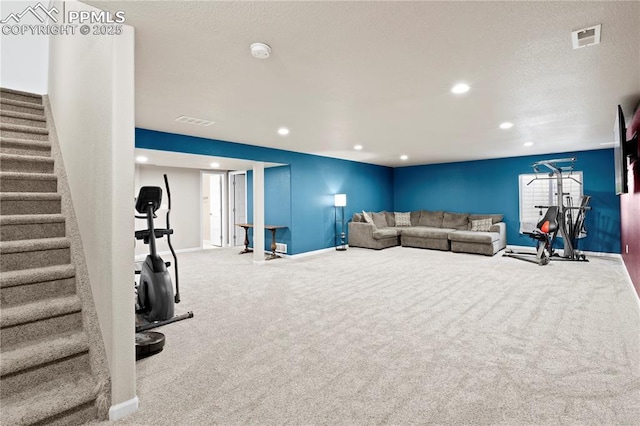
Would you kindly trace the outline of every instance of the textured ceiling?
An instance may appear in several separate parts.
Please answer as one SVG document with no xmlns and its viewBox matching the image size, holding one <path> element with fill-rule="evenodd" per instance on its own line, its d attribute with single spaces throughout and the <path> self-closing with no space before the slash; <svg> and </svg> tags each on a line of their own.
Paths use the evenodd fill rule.
<svg viewBox="0 0 640 426">
<path fill-rule="evenodd" d="M 143 128 L 290 150 L 391 166 L 444 162 L 604 148 L 601 144 L 612 141 L 615 106 L 620 102 L 629 116 L 640 95 L 640 2 L 151 2 L 86 2 L 102 9 L 126 11 L 126 23 L 136 28 L 136 125 Z M 602 44 L 573 51 L 571 31 L 602 23 Z M 260 40 L 274 49 L 268 60 L 254 59 L 249 53 L 249 44 Z M 210 127 L 196 127 L 172 121 L 183 114 L 217 122 Z M 466 95 L 455 96 L 448 90 L 458 81 L 466 81 L 472 88 Z M 497 127 L 502 121 L 513 121 L 515 127 L 504 131 Z M 285 138 L 275 132 L 282 125 L 292 130 Z M 352 148 L 357 144 L 365 146 L 361 152 Z M 401 153 L 409 156 L 408 161 L 400 161 Z"/>
</svg>

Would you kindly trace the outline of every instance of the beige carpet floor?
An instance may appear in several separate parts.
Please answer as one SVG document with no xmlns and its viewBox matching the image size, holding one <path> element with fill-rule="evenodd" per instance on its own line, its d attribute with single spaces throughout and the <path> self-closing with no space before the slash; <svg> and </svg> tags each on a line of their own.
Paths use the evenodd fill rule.
<svg viewBox="0 0 640 426">
<path fill-rule="evenodd" d="M 250 255 L 239 256 L 237 248 L 180 254 L 182 301 L 176 312 L 195 311 L 195 318 L 161 328 L 168 341 L 164 352 L 137 363 L 140 411 L 114 424 L 159 425 L 254 424 L 365 424 L 629 425 L 640 424 L 640 317 L 638 302 L 619 258 L 591 257 L 591 263 L 556 262 L 544 267 L 512 259 L 397 247 L 380 251 L 353 249 L 290 260 L 280 259 L 254 266 Z"/>
</svg>

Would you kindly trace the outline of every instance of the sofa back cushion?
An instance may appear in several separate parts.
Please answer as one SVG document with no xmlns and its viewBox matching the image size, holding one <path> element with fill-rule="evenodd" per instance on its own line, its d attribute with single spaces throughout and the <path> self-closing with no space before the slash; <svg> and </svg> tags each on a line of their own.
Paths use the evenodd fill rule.
<svg viewBox="0 0 640 426">
<path fill-rule="evenodd" d="M 385 214 L 387 225 L 390 227 L 395 227 L 396 225 L 395 216 L 394 212 L 390 212 L 384 211 L 383 213 Z"/>
<path fill-rule="evenodd" d="M 419 210 L 415 211 L 411 211 L 410 214 L 410 218 L 411 226 L 418 226 L 419 221 L 420 219 L 421 211 Z"/>
<path fill-rule="evenodd" d="M 364 219 L 362 213 L 354 213 L 352 217 L 352 222 L 364 222 Z"/>
<path fill-rule="evenodd" d="M 388 227 L 388 222 L 387 224 L 386 216 L 384 212 L 377 213 L 373 211 L 370 215 L 377 229 L 380 229 Z"/>
<path fill-rule="evenodd" d="M 430 211 L 422 210 L 419 222 L 418 221 L 418 226 L 421 226 L 437 228 L 442 228 L 443 223 L 444 211 Z"/>
<path fill-rule="evenodd" d="M 492 225 L 492 221 L 491 218 L 486 218 L 484 219 L 480 219 L 470 220 L 470 230 L 473 231 L 482 231 L 486 232 L 490 231 Z"/>
<path fill-rule="evenodd" d="M 503 215 L 501 214 L 472 214 L 470 215 L 469 216 L 469 222 L 470 222 L 474 220 L 489 219 L 488 218 L 492 219 L 492 224 L 494 224 L 502 221 L 503 219 Z"/>
<path fill-rule="evenodd" d="M 442 228 L 447 228 L 459 230 L 469 230 L 469 213 L 453 213 L 445 212 L 443 217 Z"/>
<path fill-rule="evenodd" d="M 368 213 L 363 210 L 362 212 L 363 220 L 363 221 L 372 225 L 373 225 L 374 230 L 375 232 L 376 227 L 371 216 L 371 213 Z"/>
<path fill-rule="evenodd" d="M 395 217 L 395 226 L 398 227 L 411 227 L 410 214 L 409 212 L 396 212 L 394 213 Z"/>
</svg>

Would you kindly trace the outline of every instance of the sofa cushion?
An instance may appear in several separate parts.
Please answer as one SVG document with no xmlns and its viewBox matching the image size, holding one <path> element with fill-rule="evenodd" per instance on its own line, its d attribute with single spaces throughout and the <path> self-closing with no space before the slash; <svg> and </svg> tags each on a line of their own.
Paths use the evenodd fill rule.
<svg viewBox="0 0 640 426">
<path fill-rule="evenodd" d="M 352 222 L 364 222 L 364 219 L 362 213 L 354 213 L 352 217 Z"/>
<path fill-rule="evenodd" d="M 395 212 L 395 226 L 400 227 L 407 227 L 411 226 L 410 213 L 408 212 Z"/>
<path fill-rule="evenodd" d="M 419 221 L 420 219 L 421 211 L 419 210 L 415 211 L 411 211 L 410 214 L 410 218 L 411 226 L 418 226 Z"/>
<path fill-rule="evenodd" d="M 472 214 L 470 215 L 469 216 L 469 221 L 484 219 L 491 218 L 492 220 L 492 224 L 494 224 L 502 221 L 504 216 L 505 215 L 499 214 L 486 214 L 482 215 L 476 214 Z"/>
<path fill-rule="evenodd" d="M 396 226 L 395 215 L 393 212 L 389 212 L 385 211 L 383 213 L 385 214 L 387 225 L 390 227 L 394 227 Z"/>
<path fill-rule="evenodd" d="M 373 222 L 378 229 L 389 227 L 387 222 L 385 213 L 381 212 L 382 213 L 372 212 L 371 215 Z"/>
<path fill-rule="evenodd" d="M 471 231 L 479 231 L 486 232 L 490 231 L 492 224 L 492 220 L 491 218 L 488 218 L 484 219 L 470 220 L 471 226 Z"/>
<path fill-rule="evenodd" d="M 452 241 L 463 242 L 467 243 L 490 244 L 500 239 L 500 235 L 498 233 L 490 232 L 483 232 L 465 231 L 457 230 L 453 232 L 450 232 L 448 238 Z"/>
<path fill-rule="evenodd" d="M 376 228 L 375 224 L 370 214 L 364 211 L 362 211 L 363 218 L 365 222 L 370 224 L 373 225 L 374 229 Z"/>
<path fill-rule="evenodd" d="M 453 229 L 436 228 L 428 227 L 410 227 L 401 231 L 404 236 L 425 238 L 436 239 L 448 239 L 449 234 L 455 230 Z"/>
<path fill-rule="evenodd" d="M 451 228 L 459 230 L 469 230 L 469 213 L 453 213 L 445 212 L 443 218 L 442 228 Z"/>
<path fill-rule="evenodd" d="M 398 230 L 395 228 L 386 227 L 388 228 L 378 229 L 373 232 L 373 238 L 378 240 L 380 239 L 393 238 L 397 238 L 398 234 Z"/>
<path fill-rule="evenodd" d="M 419 219 L 418 226 L 432 227 L 437 228 L 443 228 L 443 223 L 444 211 L 429 211 L 423 210 Z"/>
</svg>

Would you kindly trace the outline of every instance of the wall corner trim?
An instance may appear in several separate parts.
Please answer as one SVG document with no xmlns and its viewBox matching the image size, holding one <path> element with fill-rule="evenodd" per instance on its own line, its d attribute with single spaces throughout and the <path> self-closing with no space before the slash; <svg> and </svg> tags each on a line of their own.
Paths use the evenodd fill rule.
<svg viewBox="0 0 640 426">
<path fill-rule="evenodd" d="M 112 421 L 118 420 L 124 417 L 137 411 L 139 406 L 139 400 L 137 396 L 126 401 L 117 404 L 110 407 L 109 412 L 109 420 Z"/>
</svg>

